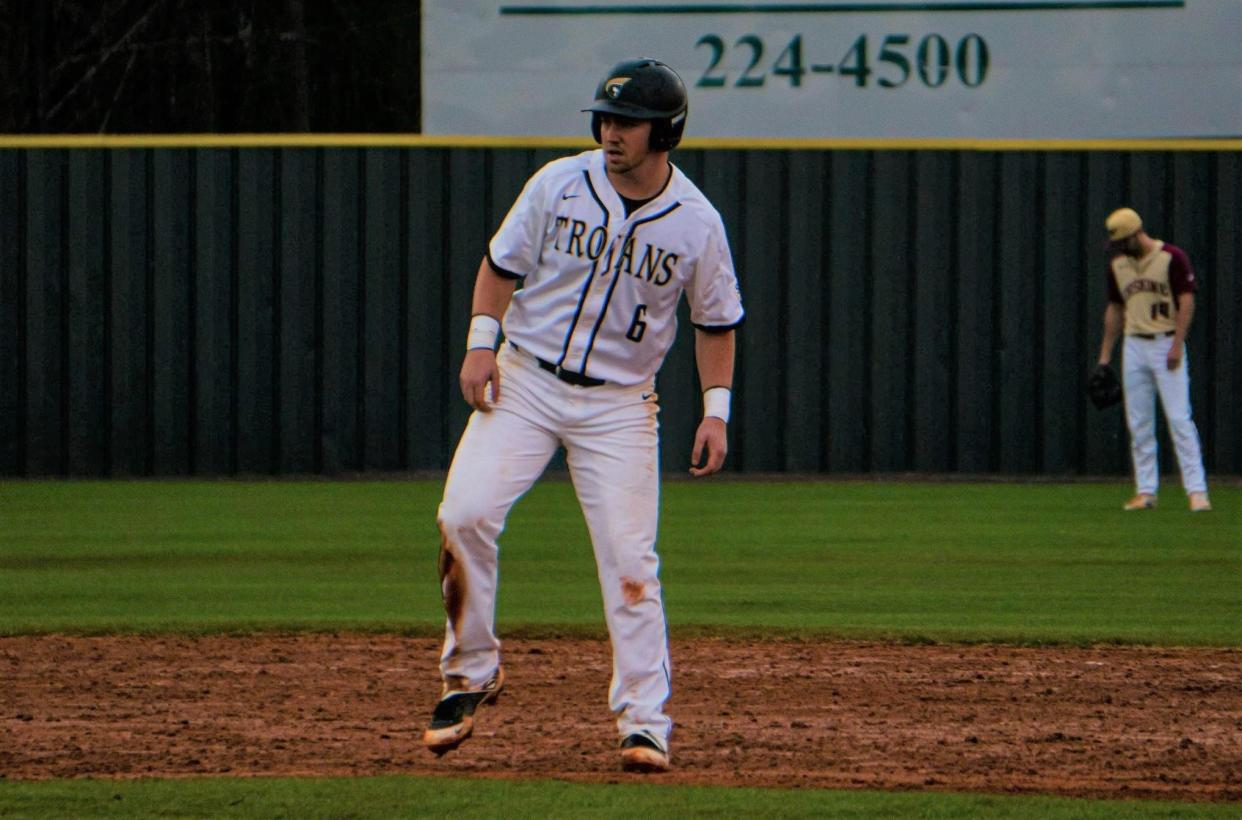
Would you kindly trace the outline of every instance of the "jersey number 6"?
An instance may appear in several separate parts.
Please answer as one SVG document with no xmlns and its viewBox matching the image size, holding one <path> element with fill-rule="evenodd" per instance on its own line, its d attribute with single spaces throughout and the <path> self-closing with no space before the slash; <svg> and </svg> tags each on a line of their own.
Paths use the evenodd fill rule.
<svg viewBox="0 0 1242 820">
<path fill-rule="evenodd" d="M 645 304 L 639 304 L 636 308 L 632 322 L 625 334 L 626 338 L 633 342 L 637 343 L 641 341 L 646 329 L 647 325 L 643 318 L 645 315 L 647 307 Z"/>
</svg>

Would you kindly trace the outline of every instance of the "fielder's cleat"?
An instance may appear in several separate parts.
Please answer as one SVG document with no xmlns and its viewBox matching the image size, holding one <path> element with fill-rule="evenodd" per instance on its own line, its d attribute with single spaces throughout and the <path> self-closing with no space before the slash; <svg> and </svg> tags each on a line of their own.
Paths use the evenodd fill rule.
<svg viewBox="0 0 1242 820">
<path fill-rule="evenodd" d="M 624 738 L 621 743 L 622 769 L 627 772 L 648 773 L 657 773 L 666 772 L 671 768 L 668 753 L 650 735 L 643 733 L 634 733 Z"/>
<path fill-rule="evenodd" d="M 1211 511 L 1212 507 L 1206 492 L 1194 492 L 1189 494 L 1189 509 L 1193 512 Z"/>
<path fill-rule="evenodd" d="M 505 677 L 503 667 L 498 667 L 495 675 L 479 689 L 467 691 L 452 689 L 444 692 L 435 707 L 431 721 L 424 735 L 424 744 L 439 757 L 456 748 L 472 735 L 475 710 L 481 705 L 495 702 L 503 689 Z"/>
<path fill-rule="evenodd" d="M 1139 493 L 1123 505 L 1123 510 L 1128 511 L 1151 509 L 1155 507 L 1157 502 L 1156 496 L 1145 493 Z"/>
</svg>

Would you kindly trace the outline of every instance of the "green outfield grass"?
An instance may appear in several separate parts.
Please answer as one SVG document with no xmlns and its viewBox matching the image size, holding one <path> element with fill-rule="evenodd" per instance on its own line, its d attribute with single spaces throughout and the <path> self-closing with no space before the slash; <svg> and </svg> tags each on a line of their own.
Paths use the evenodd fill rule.
<svg viewBox="0 0 1242 820">
<path fill-rule="evenodd" d="M 1215 487 L 1213 513 L 1190 514 L 1176 488 L 1167 489 L 1157 510 L 1135 514 L 1119 511 L 1128 489 L 1124 484 L 818 483 L 715 481 L 665 483 L 660 546 L 669 619 L 674 636 L 705 632 L 749 635 L 766 629 L 807 636 L 875 637 L 905 641 L 1107 642 L 1242 646 L 1242 487 Z M 443 627 L 435 565 L 439 541 L 434 518 L 442 484 L 427 482 L 5 482 L 0 490 L 0 634 L 51 632 L 361 629 L 439 635 Z M 519 502 L 503 537 L 498 625 L 502 634 L 604 634 L 599 592 L 585 527 L 569 484 L 550 479 Z"/>
<path fill-rule="evenodd" d="M 1157 511 L 1127 515 L 1118 508 L 1130 489 L 1125 484 L 810 482 L 666 482 L 660 543 L 667 604 L 673 637 L 699 634 L 882 638 L 901 641 L 993 641 L 1035 643 L 1137 642 L 1164 645 L 1242 646 L 1242 486 L 1215 487 L 1213 513 L 1191 515 L 1177 489 L 1167 490 Z M 0 635 L 58 632 L 185 632 L 347 629 L 438 635 L 443 631 L 436 566 L 439 537 L 433 521 L 442 483 L 435 481 L 273 482 L 0 482 Z M 930 793 L 728 789 L 413 778 L 184 780 L 5 782 L 0 771 L 0 817 L 493 817 L 567 817 L 971 817 L 1072 818 L 1237 816 L 1237 806 L 1075 800 Z M 594 563 L 581 516 L 568 483 L 549 479 L 520 501 L 502 538 L 499 628 L 502 635 L 604 635 Z"/>
<path fill-rule="evenodd" d="M 62 781 L 0 784 L 0 815 L 56 820 L 67 817 L 164 818 L 168 817 L 365 818 L 636 818 L 923 818 L 927 820 L 974 817 L 1038 820 L 1109 820 L 1131 818 L 1236 818 L 1237 806 L 1159 802 L 1078 800 L 1056 798 L 928 793 L 688 787 L 625 784 L 591 785 L 549 781 L 458 780 L 443 778 L 380 777 L 374 778 L 288 779 L 271 778 L 119 781 Z"/>
</svg>

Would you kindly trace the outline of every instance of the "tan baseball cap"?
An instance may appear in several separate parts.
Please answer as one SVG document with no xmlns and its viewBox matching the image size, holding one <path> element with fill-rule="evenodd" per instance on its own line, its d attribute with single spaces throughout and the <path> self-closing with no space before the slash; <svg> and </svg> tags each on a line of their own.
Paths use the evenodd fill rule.
<svg viewBox="0 0 1242 820">
<path fill-rule="evenodd" d="M 1106 219 L 1105 224 L 1111 240 L 1116 241 L 1124 240 L 1138 233 L 1142 228 L 1142 220 L 1138 213 L 1131 208 L 1123 207 L 1112 212 Z"/>
</svg>

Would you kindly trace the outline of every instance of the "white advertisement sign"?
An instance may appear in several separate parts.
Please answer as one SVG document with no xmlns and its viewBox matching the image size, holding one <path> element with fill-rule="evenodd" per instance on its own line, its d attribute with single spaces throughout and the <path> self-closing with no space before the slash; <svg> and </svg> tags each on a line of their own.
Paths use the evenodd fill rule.
<svg viewBox="0 0 1242 820">
<path fill-rule="evenodd" d="M 1062 139 L 1242 137 L 1242 0 L 874 0 L 870 2 L 626 2 L 622 0 L 423 0 L 423 131 L 433 135 L 572 136 L 587 134 L 587 115 L 580 113 L 609 67 L 624 59 L 647 56 L 664 60 L 681 74 L 691 95 L 687 137 L 815 139 L 833 138 Z"/>
</svg>

